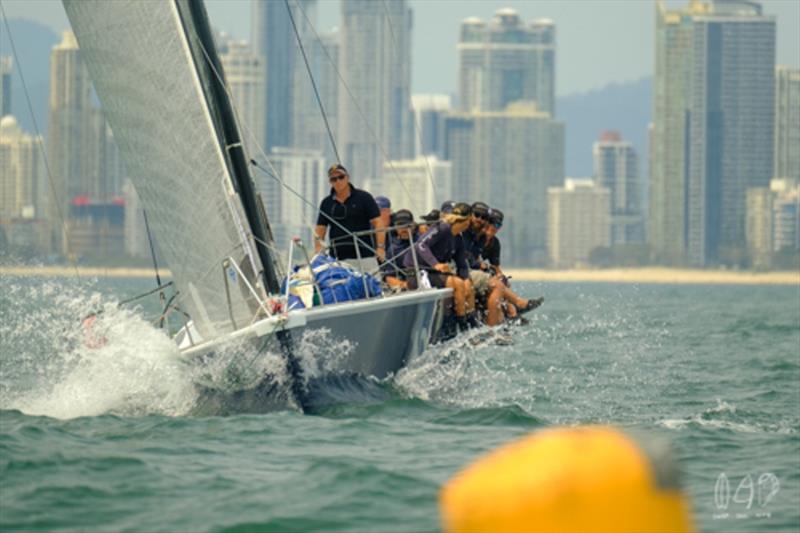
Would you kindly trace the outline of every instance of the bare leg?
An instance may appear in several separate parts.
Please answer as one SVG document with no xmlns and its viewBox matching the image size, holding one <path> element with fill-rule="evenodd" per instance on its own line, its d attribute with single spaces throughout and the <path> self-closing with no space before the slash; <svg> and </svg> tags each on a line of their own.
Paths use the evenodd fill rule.
<svg viewBox="0 0 800 533">
<path fill-rule="evenodd" d="M 456 316 L 461 317 L 466 316 L 464 286 L 461 280 L 455 276 L 448 276 L 446 286 L 453 289 L 453 293 L 455 312 Z"/>
<path fill-rule="evenodd" d="M 503 313 L 501 304 L 502 296 L 502 291 L 496 288 L 491 290 L 487 300 L 487 325 L 492 326 L 499 325 L 503 320 Z"/>
<path fill-rule="evenodd" d="M 464 289 L 466 302 L 466 313 L 471 313 L 475 311 L 475 291 L 470 280 L 463 280 Z"/>
</svg>

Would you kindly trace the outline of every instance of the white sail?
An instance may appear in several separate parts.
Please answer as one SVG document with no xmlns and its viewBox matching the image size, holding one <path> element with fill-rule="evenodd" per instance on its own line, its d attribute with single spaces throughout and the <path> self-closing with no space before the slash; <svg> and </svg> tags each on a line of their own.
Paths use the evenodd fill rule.
<svg viewBox="0 0 800 533">
<path fill-rule="evenodd" d="M 184 19 L 187 4 L 171 1 L 114 0 L 64 0 L 64 5 L 107 119 L 113 131 L 129 175 L 144 206 L 161 252 L 172 272 L 180 294 L 179 305 L 190 314 L 200 334 L 207 340 L 248 325 L 253 315 L 254 304 L 235 269 L 223 272 L 222 263 L 228 256 L 254 280 L 262 268 L 239 197 L 232 184 L 230 162 L 221 141 L 197 65 L 197 53 L 193 57 Z"/>
</svg>

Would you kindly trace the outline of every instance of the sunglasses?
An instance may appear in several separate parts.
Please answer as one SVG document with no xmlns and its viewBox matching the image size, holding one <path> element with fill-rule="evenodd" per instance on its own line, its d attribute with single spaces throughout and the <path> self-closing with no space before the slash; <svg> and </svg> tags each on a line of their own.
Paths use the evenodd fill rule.
<svg viewBox="0 0 800 533">
<path fill-rule="evenodd" d="M 346 175 L 342 174 L 338 174 L 340 175 L 335 175 L 329 176 L 329 179 L 330 183 L 334 183 L 340 180 L 341 180 L 345 179 Z"/>
<path fill-rule="evenodd" d="M 473 212 L 472 214 L 477 218 L 484 220 L 488 220 L 488 214 L 484 213 L 477 213 Z"/>
</svg>

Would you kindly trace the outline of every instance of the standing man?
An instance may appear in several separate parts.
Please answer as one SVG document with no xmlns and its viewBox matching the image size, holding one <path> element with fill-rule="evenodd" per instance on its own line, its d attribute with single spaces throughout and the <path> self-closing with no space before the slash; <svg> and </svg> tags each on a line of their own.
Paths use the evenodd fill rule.
<svg viewBox="0 0 800 533">
<path fill-rule="evenodd" d="M 347 170 L 340 164 L 333 164 L 328 171 L 328 176 L 331 187 L 330 194 L 322 200 L 315 230 L 315 251 L 320 252 L 327 231 L 329 239 L 330 255 L 346 263 L 363 272 L 374 272 L 378 270 L 378 263 L 376 259 L 385 260 L 385 238 L 384 225 L 380 216 L 380 210 L 371 194 L 366 191 L 355 188 L 350 182 Z M 353 233 L 363 232 L 371 229 L 375 230 L 374 238 L 370 235 L 356 236 L 358 247 L 354 246 Z M 359 254 L 361 258 L 360 265 L 358 260 Z"/>
</svg>

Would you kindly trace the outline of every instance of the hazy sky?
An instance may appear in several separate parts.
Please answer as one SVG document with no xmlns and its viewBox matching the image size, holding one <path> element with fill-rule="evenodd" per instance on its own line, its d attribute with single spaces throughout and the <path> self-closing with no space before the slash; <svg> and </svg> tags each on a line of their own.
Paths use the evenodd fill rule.
<svg viewBox="0 0 800 533">
<path fill-rule="evenodd" d="M 516 9 L 524 20 L 543 17 L 554 19 L 557 27 L 557 93 L 563 95 L 599 88 L 611 83 L 629 81 L 653 74 L 655 0 L 410 0 L 414 15 L 412 82 L 414 92 L 456 92 L 457 61 L 456 48 L 459 24 L 465 17 L 476 16 L 486 20 L 498 9 L 508 6 Z M 764 12 L 776 16 L 778 31 L 777 63 L 800 67 L 800 0 L 763 0 Z M 206 4 L 214 27 L 242 39 L 250 39 L 250 0 L 207 0 Z M 59 32 L 69 25 L 60 2 L 56 0 L 0 0 L 9 18 L 25 18 L 42 23 Z M 337 25 L 339 20 L 339 0 L 319 0 L 318 31 L 325 31 Z M 684 6 L 688 0 L 668 0 L 668 6 Z"/>
</svg>

